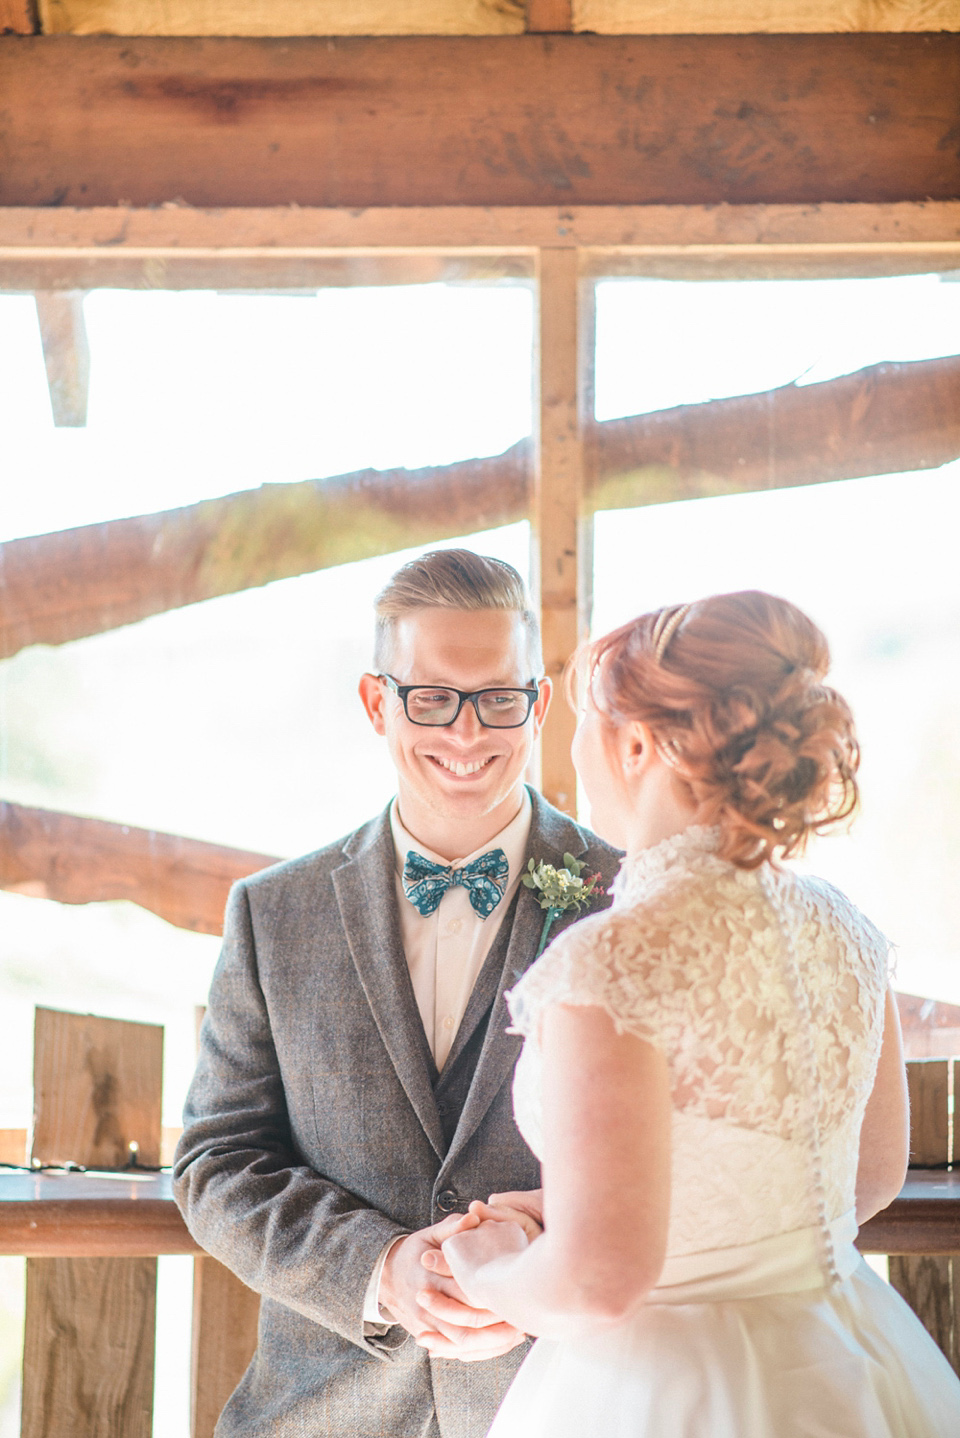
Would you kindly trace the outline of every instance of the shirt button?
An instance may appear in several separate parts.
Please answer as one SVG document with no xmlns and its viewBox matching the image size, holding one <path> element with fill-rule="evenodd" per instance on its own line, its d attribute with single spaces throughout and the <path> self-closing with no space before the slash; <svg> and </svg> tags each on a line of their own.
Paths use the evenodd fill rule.
<svg viewBox="0 0 960 1438">
<path fill-rule="evenodd" d="M 442 1022 L 445 1029 L 449 1030 L 453 1028 L 454 1024 L 453 1016 L 447 1015 Z"/>
<path fill-rule="evenodd" d="M 461 918 L 456 918 L 449 921 L 446 928 L 447 935 L 458 935 L 461 931 L 463 926 L 463 922 Z"/>
<path fill-rule="evenodd" d="M 458 1196 L 454 1190 L 444 1190 L 439 1193 L 436 1200 L 436 1206 L 441 1212 L 450 1213 L 455 1211 L 459 1202 Z"/>
</svg>

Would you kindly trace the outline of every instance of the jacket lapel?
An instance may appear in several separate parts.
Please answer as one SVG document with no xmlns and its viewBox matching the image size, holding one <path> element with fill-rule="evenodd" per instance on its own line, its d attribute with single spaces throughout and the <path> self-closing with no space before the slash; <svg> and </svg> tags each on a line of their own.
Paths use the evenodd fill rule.
<svg viewBox="0 0 960 1438">
<path fill-rule="evenodd" d="M 387 810 L 347 845 L 348 860 L 332 876 L 345 935 L 366 997 L 386 1049 L 413 1108 L 439 1158 L 445 1156 L 446 1146 L 432 1085 L 436 1071 L 423 1028 L 404 955 L 396 909 L 394 869 L 395 856 Z"/>
<path fill-rule="evenodd" d="M 504 994 L 516 984 L 534 960 L 539 941 L 544 915 L 533 893 L 521 884 L 515 902 L 515 908 L 504 960 L 497 979 L 494 1001 L 487 1032 L 474 1076 L 448 1156 L 452 1158 L 469 1140 L 513 1069 L 522 1047 L 522 1038 L 507 1032 L 510 1018 Z M 578 857 L 586 847 L 582 832 L 570 819 L 546 804 L 532 789 L 533 813 L 524 869 L 529 857 L 562 867 L 564 852 Z M 485 965 L 460 1028 L 466 1030 L 475 997 L 482 1002 L 484 996 L 478 994 L 486 969 Z M 550 937 L 566 926 L 563 919 L 558 919 Z M 494 952 L 503 953 L 499 940 L 494 946 Z M 484 1009 L 489 1002 L 488 988 Z"/>
</svg>

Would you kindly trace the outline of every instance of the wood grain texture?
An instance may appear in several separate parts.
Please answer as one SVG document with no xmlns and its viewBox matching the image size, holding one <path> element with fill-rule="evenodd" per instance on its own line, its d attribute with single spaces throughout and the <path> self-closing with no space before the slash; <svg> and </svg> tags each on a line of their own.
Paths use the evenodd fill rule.
<svg viewBox="0 0 960 1438">
<path fill-rule="evenodd" d="M 156 207 L 0 207 L 0 278 L 5 288 L 15 281 L 17 264 L 50 265 L 51 283 L 40 288 L 86 288 L 62 273 L 68 263 L 103 265 L 104 283 L 128 283 L 114 264 L 142 264 L 136 286 L 161 287 L 175 279 L 182 264 L 216 264 L 215 286 L 241 282 L 242 266 L 255 261 L 378 263 L 390 258 L 421 264 L 435 256 L 468 264 L 526 256 L 531 264 L 537 247 L 570 247 L 588 251 L 582 261 L 591 274 L 614 262 L 713 260 L 734 267 L 764 259 L 772 264 L 872 265 L 944 267 L 960 259 L 960 201 L 921 201 L 893 203 L 662 205 L 369 207 L 362 210 L 289 206 L 205 210 L 177 204 Z"/>
<path fill-rule="evenodd" d="M 629 34 L 901 32 L 960 30 L 960 4 L 955 0 L 572 0 L 575 31 Z"/>
<path fill-rule="evenodd" d="M 73 904 L 123 899 L 140 905 L 182 929 L 219 935 L 230 884 L 277 861 L 273 857 L 83 817 L 0 802 L 0 889 Z"/>
<path fill-rule="evenodd" d="M 526 29 L 528 33 L 569 33 L 573 28 L 573 0 L 526 0 Z"/>
<path fill-rule="evenodd" d="M 212 1257 L 205 1256 L 194 1260 L 193 1317 L 191 1371 L 191 1438 L 212 1438 L 218 1418 L 228 1398 L 238 1384 L 256 1349 L 260 1296 L 248 1288 L 231 1272 Z"/>
<path fill-rule="evenodd" d="M 927 1254 L 920 1256 L 890 1256 L 889 1281 L 916 1313 L 937 1344 L 956 1368 L 958 1354 L 955 1277 L 960 1276 L 960 1269 L 953 1271 L 958 1260 L 951 1256 Z M 908 1061 L 907 1070 L 910 1104 L 910 1163 L 913 1168 L 945 1167 L 952 1157 L 952 1125 L 950 1111 L 953 1086 L 953 1061 L 945 1059 L 925 1059 Z"/>
<path fill-rule="evenodd" d="M 34 1258 L 28 1260 L 21 1434 L 26 1438 L 54 1438 L 68 1432 L 72 1438 L 151 1438 L 156 1288 L 156 1258 Z M 131 1143 L 143 1165 L 157 1165 L 160 1156 L 163 1030 L 159 1026 L 37 1009 L 34 1047 L 34 1115 L 32 1157 L 42 1163 L 73 1163 L 119 1169 L 131 1158 Z"/>
<path fill-rule="evenodd" d="M 943 1057 L 910 1061 L 907 1066 L 910 1106 L 910 1167 L 924 1168 L 947 1164 L 951 1159 L 951 1129 L 949 1107 L 951 1092 L 951 1062 Z"/>
<path fill-rule="evenodd" d="M 165 36 L 487 35 L 520 34 L 524 28 L 524 0 L 351 0 L 347 5 L 341 0 L 163 0 L 162 5 L 153 0 L 39 0 L 42 28 L 45 34 Z"/>
<path fill-rule="evenodd" d="M 0 1128 L 0 1164 L 24 1165 L 27 1161 L 26 1147 L 27 1141 L 27 1129 Z"/>
<path fill-rule="evenodd" d="M 29 644 L 66 642 L 190 603 L 323 568 L 514 522 L 530 514 L 530 449 L 523 441 L 500 456 L 418 471 L 368 471 L 326 480 L 264 487 L 179 509 L 0 544 L 0 656 L 9 656 Z M 819 385 L 782 389 L 598 424 L 586 436 L 591 481 L 586 509 L 607 509 L 938 467 L 960 455 L 960 358 L 875 366 Z M 88 893 L 92 870 L 88 866 L 75 876 L 56 864 L 39 818 L 28 820 L 12 805 L 0 828 L 0 885 L 44 884 L 38 893 Z M 158 891 L 170 921 L 209 933 L 210 906 L 188 886 L 172 909 L 169 883 L 163 878 Z M 176 854 L 138 830 L 145 863 L 176 866 Z M 105 897 L 134 897 L 104 861 Z M 29 866 L 11 862 L 36 840 L 40 846 Z M 2 834 L 9 823 L 26 824 L 12 847 Z M 101 839 L 108 851 L 117 840 L 117 826 L 104 826 Z M 138 877 L 138 902 L 152 902 Z"/>
<path fill-rule="evenodd" d="M 581 349 L 580 284 L 577 252 L 563 249 L 543 249 L 539 261 L 539 322 L 537 352 L 537 427 L 531 523 L 533 594 L 540 611 L 544 672 L 554 685 L 554 698 L 541 739 L 541 789 L 547 799 L 566 814 L 576 814 L 576 775 L 569 752 L 576 720 L 562 696 L 563 669 L 582 637 L 577 592 L 582 563 L 584 495 L 584 448 L 580 395 Z"/>
<path fill-rule="evenodd" d="M 34 34 L 38 28 L 38 20 L 33 0 L 0 0 L 0 34 L 8 33 L 17 34 Z"/>
<path fill-rule="evenodd" d="M 95 1259 L 34 1258 L 27 1261 L 26 1314 L 24 1348 L 21 1438 L 151 1438 L 155 1325 L 156 1258 L 103 1258 Z"/>
<path fill-rule="evenodd" d="M 537 36 L 371 39 L 125 39 L 101 37 L 10 37 L 0 40 L 0 146 L 6 158 L 0 178 L 0 206 L 156 204 L 181 200 L 200 206 L 476 206 L 872 202 L 956 199 L 960 194 L 955 98 L 960 88 L 960 36 L 858 35 Z"/>
<path fill-rule="evenodd" d="M 160 1163 L 163 1026 L 80 1015 L 37 1007 L 34 1044 L 34 1119 L 31 1159 L 42 1164 L 76 1163 L 93 1168 L 122 1169 L 134 1155 L 143 1166 L 156 1166 Z"/>
<path fill-rule="evenodd" d="M 173 1200 L 51 1200 L 41 1204 L 12 1201 L 0 1203 L 0 1254 L 33 1257 L 115 1257 L 132 1258 L 165 1255 L 198 1254 L 200 1249 L 187 1230 Z"/>
<path fill-rule="evenodd" d="M 35 296 L 38 321 L 54 425 L 58 427 L 83 427 L 86 423 L 89 389 L 90 353 L 83 311 L 83 293 L 75 291 L 38 292 Z"/>
</svg>

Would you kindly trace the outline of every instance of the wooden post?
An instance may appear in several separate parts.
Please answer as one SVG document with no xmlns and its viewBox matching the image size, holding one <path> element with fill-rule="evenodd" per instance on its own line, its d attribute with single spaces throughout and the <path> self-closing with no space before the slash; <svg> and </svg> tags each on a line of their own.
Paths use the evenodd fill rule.
<svg viewBox="0 0 960 1438">
<path fill-rule="evenodd" d="M 194 1260 L 191 1368 L 191 1438 L 211 1438 L 224 1405 L 239 1382 L 257 1347 L 260 1297 L 229 1270 L 208 1254 Z M 194 1014 L 197 1041 L 205 1013 L 205 1006 L 196 1006 Z"/>
<path fill-rule="evenodd" d="M 156 1258 L 40 1259 L 28 1259 L 21 1435 L 32 1438 L 152 1438 L 156 1287 Z M 32 1157 L 34 1162 L 120 1168 L 134 1156 L 145 1166 L 157 1166 L 160 1158 L 163 1027 L 37 1009 L 34 1068 L 35 1106 Z"/>
<path fill-rule="evenodd" d="M 544 671 L 554 684 L 554 701 L 544 731 L 541 750 L 541 787 L 546 799 L 568 814 L 576 814 L 576 777 L 569 752 L 576 721 L 562 694 L 563 667 L 589 631 L 592 563 L 592 529 L 585 515 L 584 428 L 592 415 L 594 327 L 593 280 L 581 280 L 577 249 L 544 248 L 539 251 L 538 268 L 539 291 L 536 370 L 536 470 L 533 502 L 531 567 L 534 591 L 539 600 L 544 648 Z"/>
<path fill-rule="evenodd" d="M 891 1255 L 889 1259 L 889 1279 L 891 1284 L 912 1307 L 956 1371 L 960 1373 L 960 1336 L 957 1331 L 956 1284 L 960 1279 L 960 1264 L 952 1256 L 919 1256 Z M 952 1160 L 952 1138 L 949 1101 L 954 1085 L 955 1059 L 922 1059 L 907 1063 L 911 1118 L 910 1165 L 917 1168 L 943 1167 Z"/>
<path fill-rule="evenodd" d="M 37 292 L 35 298 L 54 424 L 58 427 L 82 427 L 86 425 L 88 401 L 90 357 L 83 311 L 84 291 L 62 292 Z"/>
</svg>

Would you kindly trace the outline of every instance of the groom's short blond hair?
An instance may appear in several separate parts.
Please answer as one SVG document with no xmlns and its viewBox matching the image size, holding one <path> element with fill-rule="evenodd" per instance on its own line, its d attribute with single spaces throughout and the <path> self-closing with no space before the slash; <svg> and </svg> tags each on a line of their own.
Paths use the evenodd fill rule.
<svg viewBox="0 0 960 1438">
<path fill-rule="evenodd" d="M 375 669 L 382 671 L 392 664 L 393 637 L 397 620 L 420 609 L 439 608 L 470 612 L 497 610 L 517 612 L 526 628 L 531 679 L 542 673 L 542 656 L 539 624 L 521 575 L 506 562 L 465 549 L 449 549 L 429 552 L 403 565 L 391 578 L 375 600 L 376 629 L 373 660 Z"/>
</svg>

